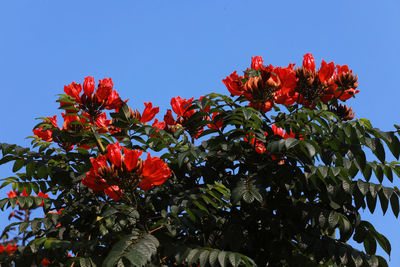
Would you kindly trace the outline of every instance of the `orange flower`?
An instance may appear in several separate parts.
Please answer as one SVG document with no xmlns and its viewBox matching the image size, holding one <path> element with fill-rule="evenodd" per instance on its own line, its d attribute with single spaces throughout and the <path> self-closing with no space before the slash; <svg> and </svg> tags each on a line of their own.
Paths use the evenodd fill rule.
<svg viewBox="0 0 400 267">
<path fill-rule="evenodd" d="M 179 116 L 177 117 L 182 117 L 187 119 L 191 117 L 195 112 L 195 110 L 187 110 L 189 109 L 194 98 L 188 99 L 183 99 L 179 96 L 175 98 L 172 98 L 171 100 L 171 104 L 173 111 Z"/>
<path fill-rule="evenodd" d="M 4 249 L 4 251 L 8 253 L 10 255 L 14 254 L 14 253 L 17 249 L 17 248 L 16 244 L 10 245 L 12 244 L 8 244 Z"/>
<path fill-rule="evenodd" d="M 143 123 L 145 123 L 152 120 L 159 111 L 159 107 L 155 107 L 153 108 L 152 102 L 148 102 L 150 103 L 144 103 L 145 107 L 145 108 L 142 115 L 140 121 Z"/>
<path fill-rule="evenodd" d="M 83 90 L 85 95 L 89 97 L 92 96 L 93 93 L 95 88 L 95 84 L 94 77 L 88 76 L 85 78 L 84 79 Z"/>
<path fill-rule="evenodd" d="M 131 171 L 135 169 L 138 165 L 139 161 L 139 158 L 142 153 L 142 151 L 136 150 L 131 150 L 124 148 L 123 147 L 124 155 L 124 163 L 126 167 L 127 171 Z"/>
<path fill-rule="evenodd" d="M 111 162 L 113 164 L 117 167 L 120 168 L 122 163 L 122 156 L 121 151 L 122 147 L 120 146 L 118 142 L 114 143 L 116 144 L 109 144 L 107 147 L 107 157 Z"/>
<path fill-rule="evenodd" d="M 252 59 L 251 66 L 252 69 L 257 70 L 263 67 L 263 60 L 261 56 L 257 56 L 250 58 Z"/>
<path fill-rule="evenodd" d="M 147 158 L 144 162 L 143 167 L 141 173 L 142 179 L 139 185 L 143 190 L 149 190 L 155 185 L 160 185 L 164 183 L 171 175 L 171 171 L 168 167 L 167 163 L 166 163 L 158 157 L 151 157 L 149 152 Z"/>
<path fill-rule="evenodd" d="M 303 60 L 303 68 L 310 70 L 315 70 L 315 62 L 314 58 L 311 53 L 308 53 L 304 55 Z"/>
<path fill-rule="evenodd" d="M 235 70 L 232 74 L 221 81 L 225 84 L 225 85 L 229 91 L 232 95 L 243 95 L 245 89 L 240 77 L 237 74 Z"/>
<path fill-rule="evenodd" d="M 327 63 L 323 60 L 322 61 L 321 66 L 318 72 L 318 75 L 320 82 L 324 82 L 327 81 L 332 78 L 335 68 L 335 66 L 333 62 Z"/>
<path fill-rule="evenodd" d="M 80 103 L 81 101 L 81 99 L 79 95 L 82 90 L 82 88 L 81 84 L 77 84 L 76 82 L 72 82 L 70 85 L 64 86 L 64 92 L 68 95 L 72 97 L 77 103 Z"/>
<path fill-rule="evenodd" d="M 119 201 L 121 198 L 122 194 L 123 194 L 121 189 L 118 186 L 114 185 L 112 186 L 110 186 L 105 189 L 104 188 L 104 193 L 115 201 Z"/>
<path fill-rule="evenodd" d="M 41 262 L 41 263 L 43 266 L 47 266 L 51 263 L 50 262 L 48 259 L 44 258 Z"/>
<path fill-rule="evenodd" d="M 212 117 L 212 121 L 214 122 L 211 123 L 206 125 L 211 129 L 216 129 L 214 130 L 220 129 L 223 125 L 223 121 L 224 120 L 220 119 L 217 121 L 215 121 L 215 117 L 219 115 L 221 113 L 213 113 Z"/>
</svg>

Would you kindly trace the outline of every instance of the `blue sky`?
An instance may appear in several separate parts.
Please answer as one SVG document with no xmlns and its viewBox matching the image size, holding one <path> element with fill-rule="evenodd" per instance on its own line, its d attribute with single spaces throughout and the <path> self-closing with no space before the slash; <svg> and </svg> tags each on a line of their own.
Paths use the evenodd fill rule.
<svg viewBox="0 0 400 267">
<path fill-rule="evenodd" d="M 203 95 L 211 92 L 228 93 L 221 80 L 235 70 L 241 71 L 248 67 L 252 56 L 261 55 L 267 65 L 284 66 L 291 62 L 301 65 L 303 55 L 309 52 L 313 53 L 319 65 L 321 58 L 341 65 L 348 64 L 359 77 L 359 93 L 355 99 L 349 101 L 358 118 L 369 118 L 375 126 L 385 130 L 392 130 L 394 123 L 400 124 L 398 108 L 399 104 L 398 74 L 400 70 L 400 1 L 240 1 L 232 0 L 210 1 L 164 1 L 78 1 L 22 0 L 18 1 L 0 1 L 0 88 L 2 103 L 0 107 L 0 142 L 15 143 L 28 146 L 30 141 L 23 138 L 32 134 L 32 128 L 37 122 L 33 118 L 57 114 L 56 95 L 63 92 L 63 86 L 74 81 L 82 83 L 85 76 L 94 76 L 96 80 L 111 77 L 122 98 L 130 98 L 129 104 L 135 108 L 143 109 L 143 102 L 151 101 L 165 112 L 171 97 L 179 95 L 186 98 Z M 390 266 L 400 266 L 400 233 L 398 229 L 399 222 L 390 211 L 383 217 L 379 211 L 372 216 L 365 212 L 365 218 L 372 220 L 378 230 L 389 238 L 393 246 Z M 10 166 L 0 166 L 0 178 L 10 176 Z M 0 217 L 0 227 L 8 223 L 6 218 Z M 1 190 L 0 194 L 4 197 L 7 190 Z M 395 185 L 400 186 L 397 178 Z"/>
</svg>

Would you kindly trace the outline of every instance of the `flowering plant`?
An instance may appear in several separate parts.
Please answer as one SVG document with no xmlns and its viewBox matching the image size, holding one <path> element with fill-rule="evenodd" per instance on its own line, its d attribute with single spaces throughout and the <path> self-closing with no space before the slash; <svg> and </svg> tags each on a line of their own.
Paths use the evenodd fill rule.
<svg viewBox="0 0 400 267">
<path fill-rule="evenodd" d="M 18 220 L 5 228 L 1 236 L 5 241 L 0 247 L 0 263 L 22 266 L 37 264 L 48 266 L 312 266 L 326 265 L 367 266 L 387 266 L 385 259 L 376 254 L 377 244 L 390 255 L 390 242 L 369 222 L 362 219 L 360 210 L 367 208 L 374 213 L 378 197 L 384 213 L 390 205 L 395 217 L 399 214 L 399 190 L 395 187 L 382 186 L 383 179 L 393 180 L 393 174 L 400 176 L 400 164 L 386 161 L 385 145 L 397 160 L 400 155 L 398 129 L 386 132 L 373 127 L 367 119 L 356 119 L 353 110 L 342 103 L 359 94 L 357 76 L 347 67 L 323 61 L 317 70 L 313 55 L 305 54 L 301 68 L 291 64 L 286 67 L 267 66 L 259 55 L 252 58 L 251 65 L 241 76 L 234 72 L 222 80 L 231 96 L 213 93 L 197 98 L 185 99 L 179 96 L 171 98 L 171 109 L 166 110 L 164 116 L 156 118 L 161 109 L 148 102 L 142 112 L 130 108 L 117 92 L 111 79 L 100 80 L 97 87 L 93 77 L 86 77 L 82 86 L 75 82 L 66 86 L 58 101 L 62 110 L 62 127 L 58 126 L 57 116 L 43 117 L 33 130 L 32 149 L 0 143 L 2 155 L 0 163 L 14 162 L 15 177 L 4 178 L 2 187 L 12 184 L 13 190 L 0 203 L 2 209 L 19 207 L 9 216 Z M 363 252 L 347 244 L 350 237 L 364 246 Z M 31 219 L 33 209 L 42 210 L 45 215 Z M 366 158 L 366 150 L 371 150 L 377 159 Z M 370 180 L 373 172 L 378 181 Z"/>
</svg>

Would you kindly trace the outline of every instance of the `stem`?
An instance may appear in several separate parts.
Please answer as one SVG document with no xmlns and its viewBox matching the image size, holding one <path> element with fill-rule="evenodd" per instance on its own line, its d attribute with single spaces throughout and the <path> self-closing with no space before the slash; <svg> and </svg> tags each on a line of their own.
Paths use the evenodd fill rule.
<svg viewBox="0 0 400 267">
<path fill-rule="evenodd" d="M 148 232 L 148 234 L 150 234 L 154 232 L 163 228 L 164 228 L 164 225 L 162 225 Z"/>
<path fill-rule="evenodd" d="M 28 209 L 25 210 L 25 215 L 24 222 L 28 222 L 29 220 L 30 214 L 30 210 Z M 25 241 L 26 234 L 26 231 L 24 231 L 23 236 L 22 245 L 25 246 L 26 239 Z"/>
<path fill-rule="evenodd" d="M 97 132 L 95 130 L 93 126 L 91 126 L 92 133 L 93 133 L 97 144 L 100 150 L 100 151 L 103 155 L 106 154 L 106 150 L 102 144 Z"/>
</svg>

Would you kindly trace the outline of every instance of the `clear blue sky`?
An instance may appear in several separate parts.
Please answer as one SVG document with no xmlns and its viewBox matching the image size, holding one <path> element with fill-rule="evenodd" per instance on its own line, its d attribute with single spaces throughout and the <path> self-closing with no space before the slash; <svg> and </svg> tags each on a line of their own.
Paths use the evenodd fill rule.
<svg viewBox="0 0 400 267">
<path fill-rule="evenodd" d="M 359 95 L 349 102 L 359 118 L 369 118 L 376 127 L 387 130 L 393 129 L 393 123 L 400 124 L 398 108 L 400 95 L 398 80 L 400 69 L 400 1 L 242 1 L 231 0 L 175 1 L 171 0 L 137 1 L 80 1 L 20 0 L 16 1 L 0 1 L 0 88 L 1 92 L 0 119 L 0 142 L 15 143 L 28 147 L 29 141 L 25 137 L 31 135 L 36 117 L 57 114 L 56 94 L 63 93 L 63 86 L 73 81 L 82 83 L 85 76 L 92 75 L 96 80 L 106 77 L 112 77 L 115 87 L 123 98 L 130 98 L 129 104 L 142 110 L 144 102 L 151 101 L 164 112 L 172 96 L 197 97 L 211 92 L 228 93 L 221 80 L 235 70 L 241 71 L 249 66 L 251 56 L 262 55 L 265 63 L 277 66 L 286 65 L 291 62 L 301 65 L 303 53 L 312 52 L 319 64 L 321 58 L 341 65 L 348 64 L 359 77 Z M 383 217 L 379 211 L 372 217 L 365 211 L 365 218 L 372 220 L 378 230 L 389 238 L 393 246 L 390 266 L 400 266 L 400 241 L 399 222 L 390 211 Z M 0 179 L 11 175 L 9 165 L 0 167 Z M 0 220 L 0 229 L 8 222 L 4 215 Z M 9 189 L 0 191 L 1 199 Z M 394 183 L 399 187 L 399 178 Z"/>
</svg>

